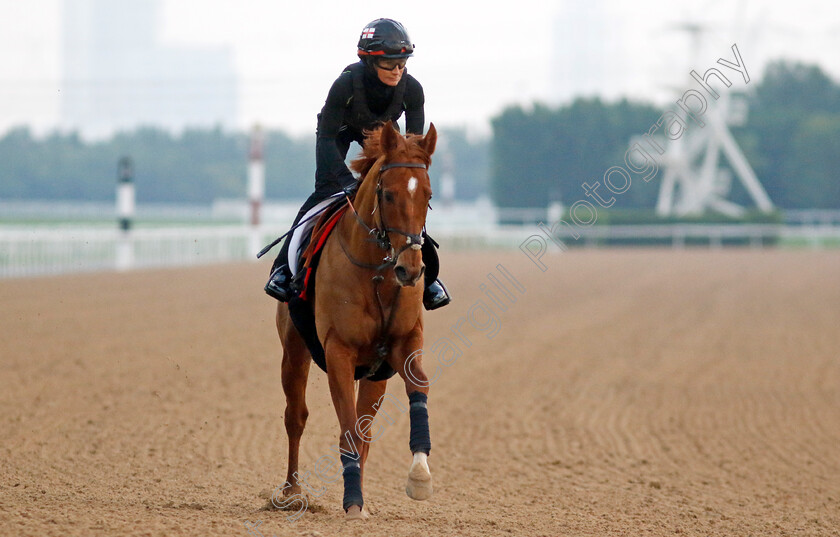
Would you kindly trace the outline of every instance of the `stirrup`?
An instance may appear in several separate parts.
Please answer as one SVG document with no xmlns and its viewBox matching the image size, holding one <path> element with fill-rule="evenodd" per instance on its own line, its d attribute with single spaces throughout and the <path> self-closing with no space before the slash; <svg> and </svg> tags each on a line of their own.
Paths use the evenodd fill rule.
<svg viewBox="0 0 840 537">
<path fill-rule="evenodd" d="M 282 302 L 287 302 L 294 297 L 291 287 L 291 277 L 289 273 L 288 265 L 284 264 L 275 269 L 271 274 L 269 279 L 264 288 L 265 292 L 270 296 Z"/>
<path fill-rule="evenodd" d="M 426 310 L 431 311 L 447 305 L 451 302 L 451 298 L 440 279 L 437 279 L 428 285 L 424 290 L 423 303 Z"/>
<path fill-rule="evenodd" d="M 299 295 L 305 286 L 306 269 L 301 269 L 294 275 L 290 277 L 289 283 L 289 287 L 294 295 Z"/>
</svg>

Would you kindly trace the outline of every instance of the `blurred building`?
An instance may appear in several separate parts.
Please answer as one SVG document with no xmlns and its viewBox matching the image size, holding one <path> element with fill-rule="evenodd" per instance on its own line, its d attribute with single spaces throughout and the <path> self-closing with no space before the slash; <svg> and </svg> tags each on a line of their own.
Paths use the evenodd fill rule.
<svg viewBox="0 0 840 537">
<path fill-rule="evenodd" d="M 231 48 L 221 46 L 194 48 L 169 46 L 161 43 L 158 36 L 161 19 L 159 0 L 63 0 L 61 123 L 64 128 L 78 130 L 90 137 L 106 136 L 117 130 L 150 125 L 176 130 L 189 126 L 234 125 L 236 112 L 236 79 Z"/>
<path fill-rule="evenodd" d="M 624 85 L 627 66 L 626 45 L 623 41 L 623 27 L 620 19 L 609 0 L 590 0 L 586 2 L 565 1 L 561 4 L 553 26 L 553 48 L 551 78 L 551 99 L 559 103 L 567 103 L 578 97 L 590 97 L 615 98 L 627 91 Z"/>
</svg>

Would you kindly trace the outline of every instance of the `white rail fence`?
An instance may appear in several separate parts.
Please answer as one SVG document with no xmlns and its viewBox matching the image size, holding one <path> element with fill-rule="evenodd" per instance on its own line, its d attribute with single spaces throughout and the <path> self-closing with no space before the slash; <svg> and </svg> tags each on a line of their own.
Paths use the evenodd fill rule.
<svg viewBox="0 0 840 537">
<path fill-rule="evenodd" d="M 553 238 L 568 248 L 628 245 L 643 246 L 647 244 L 675 248 L 698 246 L 716 248 L 734 245 L 758 248 L 779 245 L 794 245 L 815 248 L 840 247 L 840 226 L 804 226 L 770 225 L 673 224 L 669 225 L 630 225 L 594 226 L 587 228 L 574 228 L 575 237 L 569 228 L 561 227 Z M 450 248 L 518 248 L 530 237 L 540 237 L 550 246 L 553 242 L 547 234 L 547 228 L 540 229 L 536 226 L 497 226 L 483 229 L 458 230 L 451 228 L 435 232 L 435 238 Z"/>
<path fill-rule="evenodd" d="M 127 234 L 119 230 L 90 228 L 26 229 L 0 229 L 0 278 L 32 276 L 67 273 L 208 264 L 253 259 L 256 253 L 270 238 L 243 226 L 221 227 L 220 226 L 148 229 L 136 229 Z"/>
<path fill-rule="evenodd" d="M 256 252 L 275 237 L 281 227 L 257 230 L 241 225 L 144 229 L 136 229 L 127 234 L 116 229 L 76 228 L 0 228 L 0 278 L 21 277 L 67 273 L 210 264 L 215 263 L 254 260 Z M 576 238 L 568 233 L 554 237 L 569 247 L 614 244 L 629 240 L 679 248 L 695 245 L 721 247 L 734 242 L 743 246 L 761 247 L 786 241 L 816 248 L 840 245 L 840 226 L 832 225 L 703 225 L 595 226 L 576 230 L 580 235 Z M 537 226 L 505 226 L 489 225 L 481 227 L 465 227 L 445 226 L 435 227 L 433 235 L 448 250 L 474 249 L 517 248 L 534 235 L 542 237 L 550 247 L 552 241 Z"/>
</svg>

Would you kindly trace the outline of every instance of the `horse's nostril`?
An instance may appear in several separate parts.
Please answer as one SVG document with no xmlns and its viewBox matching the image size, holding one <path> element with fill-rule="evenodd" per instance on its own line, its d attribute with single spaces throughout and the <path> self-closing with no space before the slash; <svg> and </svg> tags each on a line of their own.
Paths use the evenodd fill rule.
<svg viewBox="0 0 840 537">
<path fill-rule="evenodd" d="M 402 281 L 406 281 L 408 278 L 408 273 L 406 268 L 402 266 L 396 266 L 394 270 L 395 270 L 395 274 L 398 280 Z"/>
</svg>

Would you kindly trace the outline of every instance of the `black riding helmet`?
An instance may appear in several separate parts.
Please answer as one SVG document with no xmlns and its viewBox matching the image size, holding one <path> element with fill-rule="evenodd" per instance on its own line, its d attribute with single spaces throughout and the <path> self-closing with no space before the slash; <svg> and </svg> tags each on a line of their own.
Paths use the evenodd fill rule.
<svg viewBox="0 0 840 537">
<path fill-rule="evenodd" d="M 358 56 L 363 59 L 386 58 L 407 58 L 413 55 L 414 47 L 404 26 L 400 23 L 391 19 L 381 18 L 368 23 L 362 31 L 358 45 Z"/>
</svg>

